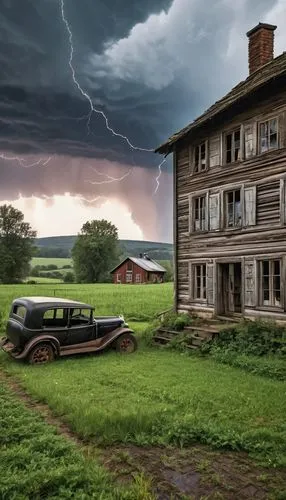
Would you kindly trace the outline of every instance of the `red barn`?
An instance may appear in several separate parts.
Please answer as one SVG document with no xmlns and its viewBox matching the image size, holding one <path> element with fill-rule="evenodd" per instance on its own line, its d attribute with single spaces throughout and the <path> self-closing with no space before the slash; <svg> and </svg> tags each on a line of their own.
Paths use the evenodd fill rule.
<svg viewBox="0 0 286 500">
<path fill-rule="evenodd" d="M 111 272 L 113 276 L 113 282 L 116 284 L 130 284 L 153 283 L 159 283 L 163 282 L 166 269 L 145 254 L 142 256 L 141 254 L 139 258 L 132 257 L 128 257 L 124 259 L 124 261 L 117 265 Z"/>
</svg>

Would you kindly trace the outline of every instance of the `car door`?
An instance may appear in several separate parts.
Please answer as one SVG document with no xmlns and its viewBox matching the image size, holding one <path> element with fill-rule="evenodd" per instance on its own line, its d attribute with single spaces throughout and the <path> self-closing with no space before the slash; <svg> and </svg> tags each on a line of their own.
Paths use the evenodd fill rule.
<svg viewBox="0 0 286 500">
<path fill-rule="evenodd" d="M 66 342 L 65 341 L 66 345 L 71 345 L 83 343 L 91 340 L 95 339 L 95 326 L 93 322 L 92 313 L 91 309 L 80 309 L 70 308 Z"/>
</svg>

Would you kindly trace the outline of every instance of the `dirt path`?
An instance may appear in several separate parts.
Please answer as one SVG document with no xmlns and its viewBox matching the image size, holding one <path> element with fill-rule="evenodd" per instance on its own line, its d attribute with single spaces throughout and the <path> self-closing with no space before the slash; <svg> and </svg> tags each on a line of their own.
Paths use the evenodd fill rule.
<svg viewBox="0 0 286 500">
<path fill-rule="evenodd" d="M 40 413 L 48 424 L 55 426 L 58 432 L 77 444 L 87 456 L 95 455 L 106 468 L 112 472 L 119 481 L 127 482 L 133 479 L 133 473 L 142 473 L 151 480 L 154 494 L 158 500 L 181 500 L 185 499 L 200 500 L 234 500 L 255 499 L 259 500 L 286 499 L 286 469 L 271 469 L 259 467 L 243 453 L 223 452 L 213 451 L 210 447 L 198 445 L 184 449 L 158 447 L 118 446 L 112 446 L 105 448 L 100 448 L 92 442 L 83 440 L 78 436 L 59 418 L 55 416 L 47 405 L 36 401 L 27 394 L 19 382 L 0 370 L 0 381 L 6 384 L 27 407 Z"/>
</svg>

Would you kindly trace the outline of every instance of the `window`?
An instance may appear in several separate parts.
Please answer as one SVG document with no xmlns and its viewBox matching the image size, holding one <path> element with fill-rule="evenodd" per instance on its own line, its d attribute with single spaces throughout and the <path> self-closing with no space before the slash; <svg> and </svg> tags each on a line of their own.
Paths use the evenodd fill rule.
<svg viewBox="0 0 286 500">
<path fill-rule="evenodd" d="M 207 299 L 206 298 L 206 265 L 204 264 L 200 264 L 198 265 L 194 265 L 194 299 L 203 300 Z"/>
<path fill-rule="evenodd" d="M 206 229 L 206 197 L 205 195 L 203 196 L 197 197 L 193 199 L 194 207 L 193 205 L 194 213 L 194 230 L 197 231 L 205 231 Z"/>
<path fill-rule="evenodd" d="M 132 271 L 127 271 L 126 274 L 126 283 L 132 283 Z"/>
<path fill-rule="evenodd" d="M 260 301 L 261 305 L 265 306 L 280 307 L 281 305 L 281 263 L 280 259 L 271 260 L 264 260 L 260 262 L 260 277 L 261 299 Z"/>
<path fill-rule="evenodd" d="M 119 272 L 117 275 L 117 283 L 121 283 L 121 275 Z"/>
<path fill-rule="evenodd" d="M 128 260 L 127 263 L 127 271 L 132 271 L 133 267 L 133 265 L 132 261 Z"/>
<path fill-rule="evenodd" d="M 15 307 L 14 305 L 13 314 L 14 314 L 23 319 L 25 318 L 26 312 L 26 308 L 24 306 L 20 305 L 16 305 Z"/>
<path fill-rule="evenodd" d="M 67 322 L 67 310 L 62 308 L 53 308 L 55 309 L 50 309 L 45 311 L 43 315 L 43 327 L 51 327 L 62 326 L 66 326 Z"/>
<path fill-rule="evenodd" d="M 195 146 L 194 151 L 194 173 L 199 173 L 197 172 L 205 171 L 206 169 L 206 142 L 203 142 L 202 144 Z"/>
<path fill-rule="evenodd" d="M 225 207 L 226 223 L 226 227 L 239 227 L 242 225 L 242 221 L 241 198 L 241 189 L 237 189 L 225 193 Z"/>
<path fill-rule="evenodd" d="M 92 310 L 88 309 L 71 308 L 70 311 L 69 317 L 69 321 L 71 326 L 75 326 L 88 324 L 90 321 L 91 315 L 91 311 Z"/>
<path fill-rule="evenodd" d="M 240 160 L 241 158 L 241 146 L 240 133 L 240 129 L 237 129 L 225 135 L 225 162 L 226 164 L 236 162 Z"/>
<path fill-rule="evenodd" d="M 141 274 L 136 274 L 136 279 L 135 277 L 136 283 L 141 283 Z"/>
<path fill-rule="evenodd" d="M 260 123 L 259 131 L 260 133 L 260 152 L 262 153 L 278 147 L 278 122 L 277 118 L 273 118 L 275 119 L 268 120 Z"/>
</svg>

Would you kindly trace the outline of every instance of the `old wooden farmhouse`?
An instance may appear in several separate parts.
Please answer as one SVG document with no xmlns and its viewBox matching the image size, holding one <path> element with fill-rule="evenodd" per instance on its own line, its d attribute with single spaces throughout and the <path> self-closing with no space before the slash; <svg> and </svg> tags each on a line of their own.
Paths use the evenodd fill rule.
<svg viewBox="0 0 286 500">
<path fill-rule="evenodd" d="M 286 52 L 273 59 L 274 32 L 277 26 L 261 23 L 248 32 L 249 76 L 192 123 L 174 135 L 155 151 L 166 155 L 172 152 L 174 161 L 175 274 L 175 284 L 176 310 L 181 311 L 193 311 L 205 316 L 219 315 L 270 316 L 277 319 L 286 319 L 286 293 L 285 286 L 286 264 Z"/>
<path fill-rule="evenodd" d="M 162 283 L 164 279 L 164 275 L 167 270 L 158 263 L 152 259 L 146 254 L 140 254 L 139 258 L 132 257 L 128 257 L 124 259 L 124 261 L 117 265 L 111 272 L 113 276 L 113 282 L 118 284 L 122 283 L 127 284 L 156 283 Z"/>
</svg>

